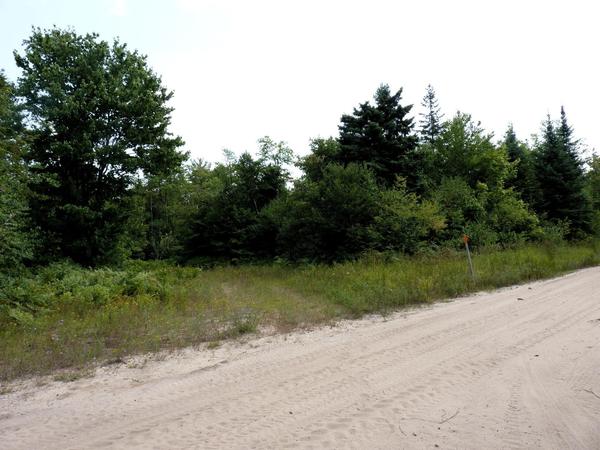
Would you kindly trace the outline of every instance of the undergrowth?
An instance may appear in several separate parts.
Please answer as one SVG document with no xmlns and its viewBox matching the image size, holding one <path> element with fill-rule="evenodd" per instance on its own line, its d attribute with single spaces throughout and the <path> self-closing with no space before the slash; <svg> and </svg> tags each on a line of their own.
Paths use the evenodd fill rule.
<svg viewBox="0 0 600 450">
<path fill-rule="evenodd" d="M 132 354 L 169 349 L 238 337 L 265 327 L 285 331 L 344 318 L 357 318 L 369 313 L 386 313 L 405 306 L 431 302 L 471 292 L 554 276 L 561 273 L 600 263 L 600 248 L 597 242 L 574 244 L 550 244 L 509 249 L 486 249 L 474 254 L 475 280 L 470 279 L 464 253 L 450 251 L 409 257 L 373 253 L 355 261 L 331 265 L 290 265 L 282 264 L 218 267 L 206 270 L 151 262 L 130 262 L 120 269 L 104 268 L 92 270 L 65 263 L 56 264 L 0 280 L 0 381 L 25 376 L 47 374 L 60 369 L 81 370 L 93 363 L 104 363 Z"/>
</svg>

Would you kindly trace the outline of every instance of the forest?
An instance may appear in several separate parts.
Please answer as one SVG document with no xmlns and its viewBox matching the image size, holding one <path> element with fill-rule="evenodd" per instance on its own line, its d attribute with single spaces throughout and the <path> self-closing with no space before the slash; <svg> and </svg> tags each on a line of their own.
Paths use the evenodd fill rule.
<svg viewBox="0 0 600 450">
<path fill-rule="evenodd" d="M 587 157 L 564 108 L 557 104 L 555 115 L 542 118 L 538 133 L 525 141 L 509 124 L 503 137 L 497 138 L 466 112 L 444 115 L 433 86 L 427 86 L 419 114 L 385 83 L 376 88 L 373 97 L 340 115 L 339 136 L 312 138 L 308 154 L 299 158 L 285 142 L 261 136 L 252 152 L 225 151 L 224 163 L 189 158 L 183 138 L 170 133 L 172 94 L 142 55 L 116 40 L 110 44 L 95 34 L 79 35 L 73 30 L 35 28 L 14 57 L 21 76 L 11 81 L 0 71 L 0 322 L 5 358 L 0 361 L 1 378 L 32 371 L 41 354 L 52 348 L 49 367 L 74 366 L 83 360 L 214 339 L 254 329 L 264 318 L 289 314 L 282 323 L 295 324 L 363 313 L 543 276 L 599 262 L 596 238 L 600 233 L 600 157 Z M 407 261 L 451 264 L 461 283 L 436 280 L 433 270 L 413 298 L 406 294 L 410 279 L 395 281 L 392 267 L 419 276 L 429 268 L 412 273 Z M 479 278 L 471 287 L 459 287 L 466 278 L 461 253 L 465 233 L 480 259 Z M 375 262 L 381 265 L 375 278 L 364 277 L 365 286 L 349 293 L 346 274 Z M 178 335 L 182 322 L 169 323 L 167 318 L 189 316 L 192 302 L 203 304 L 196 321 Z M 275 298 L 277 285 L 284 305 L 257 307 L 257 297 Z M 151 322 L 162 328 L 151 336 L 151 344 L 135 344 Z M 215 310 L 221 310 L 233 327 L 227 333 L 215 323 Z M 69 359 L 55 359 L 69 336 L 75 349 Z M 142 321 L 125 337 L 122 327 L 133 319 Z M 226 305 L 231 289 L 239 290 L 235 308 Z M 104 335 L 100 328 L 97 313 L 111 327 Z M 329 299 L 326 307 L 315 307 L 322 292 Z M 305 283 L 312 277 L 320 287 L 319 293 Z M 296 295 L 305 299 L 292 307 L 288 302 Z M 155 312 L 155 317 L 138 313 L 142 307 Z M 301 310 L 313 318 L 289 317 Z M 197 331 L 209 323 L 213 334 Z M 61 334 L 70 316 L 72 328 Z M 256 291 L 267 279 L 272 286 Z M 510 268 L 511 261 L 522 264 L 521 269 Z"/>
</svg>

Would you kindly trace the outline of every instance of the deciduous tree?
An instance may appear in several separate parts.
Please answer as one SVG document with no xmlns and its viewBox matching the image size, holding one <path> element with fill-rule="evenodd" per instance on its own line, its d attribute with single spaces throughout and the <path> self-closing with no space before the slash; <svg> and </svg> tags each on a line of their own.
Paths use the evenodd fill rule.
<svg viewBox="0 0 600 450">
<path fill-rule="evenodd" d="M 32 257 L 34 239 L 29 220 L 29 211 L 27 203 L 27 190 L 26 186 L 28 173 L 23 160 L 23 154 L 26 144 L 22 118 L 14 97 L 14 88 L 7 80 L 2 72 L 0 72 L 0 271 L 13 269 Z"/>
<path fill-rule="evenodd" d="M 173 94 L 162 85 L 161 78 L 151 70 L 144 57 L 116 40 L 112 44 L 99 40 L 96 34 L 78 35 L 73 31 L 54 28 L 50 30 L 34 29 L 30 38 L 24 41 L 24 54 L 15 53 L 16 64 L 23 71 L 18 81 L 18 92 L 26 109 L 31 126 L 32 144 L 27 155 L 33 171 L 40 176 L 31 183 L 33 219 L 43 232 L 46 252 L 51 255 L 69 257 L 80 263 L 88 265 L 109 260 L 116 255 L 128 212 L 125 204 L 134 178 L 141 174 L 150 175 L 167 174 L 179 166 L 186 156 L 177 150 L 182 144 L 181 138 L 170 135 L 168 130 L 172 108 L 167 105 Z"/>
</svg>

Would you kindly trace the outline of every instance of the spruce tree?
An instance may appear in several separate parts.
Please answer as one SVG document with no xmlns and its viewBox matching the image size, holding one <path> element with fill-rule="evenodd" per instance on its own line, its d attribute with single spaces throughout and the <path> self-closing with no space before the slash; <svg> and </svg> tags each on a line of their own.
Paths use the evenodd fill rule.
<svg viewBox="0 0 600 450">
<path fill-rule="evenodd" d="M 434 88 L 430 83 L 427 87 L 425 96 L 423 98 L 421 105 L 425 108 L 426 112 L 419 115 L 423 118 L 420 121 L 420 134 L 422 142 L 426 143 L 433 144 L 443 129 L 442 122 L 443 114 L 441 114 Z"/>
<path fill-rule="evenodd" d="M 561 108 L 561 119 L 557 128 L 549 117 L 545 120 L 542 145 L 537 154 L 536 166 L 538 183 L 540 188 L 540 200 L 538 204 L 538 210 L 552 220 L 565 220 L 569 222 L 573 233 L 580 231 L 589 231 L 590 219 L 590 211 L 584 191 L 585 181 L 582 163 L 578 155 L 578 143 L 573 138 L 573 130 L 569 125 L 563 108 Z"/>
<path fill-rule="evenodd" d="M 529 148 L 523 143 L 518 140 L 512 124 L 510 124 L 505 134 L 503 145 L 506 151 L 508 159 L 515 167 L 515 171 L 513 177 L 507 180 L 506 186 L 511 187 L 520 194 L 522 199 L 530 205 L 534 205 L 537 201 L 538 195 L 538 190 L 532 154 Z"/>
<path fill-rule="evenodd" d="M 413 105 L 401 106 L 402 88 L 392 95 L 388 85 L 381 85 L 377 90 L 374 97 L 375 104 L 364 103 L 355 108 L 352 115 L 343 115 L 341 119 L 339 140 L 340 144 L 339 152 L 335 157 L 338 162 L 344 165 L 352 163 L 362 163 L 374 172 L 378 181 L 384 185 L 390 186 L 394 184 L 397 176 L 406 177 L 409 188 L 413 188 L 417 185 L 418 177 L 418 155 L 416 151 L 418 140 L 413 131 L 413 118 L 407 117 Z"/>
</svg>

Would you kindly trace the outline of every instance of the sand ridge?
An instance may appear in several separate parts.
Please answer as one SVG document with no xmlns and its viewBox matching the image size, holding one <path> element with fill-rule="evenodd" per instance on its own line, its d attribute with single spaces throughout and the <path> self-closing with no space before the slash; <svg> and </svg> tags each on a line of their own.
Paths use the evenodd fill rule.
<svg viewBox="0 0 600 450">
<path fill-rule="evenodd" d="M 30 384 L 0 397 L 0 449 L 158 448 L 584 448 L 600 448 L 600 268 L 591 268 L 550 280 L 480 294 L 394 314 L 386 318 L 372 317 L 305 332 L 267 336 L 210 350 L 186 350 L 143 364 L 135 357 L 126 364 L 99 369 L 95 376 L 70 383 Z"/>
</svg>

